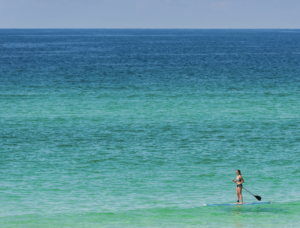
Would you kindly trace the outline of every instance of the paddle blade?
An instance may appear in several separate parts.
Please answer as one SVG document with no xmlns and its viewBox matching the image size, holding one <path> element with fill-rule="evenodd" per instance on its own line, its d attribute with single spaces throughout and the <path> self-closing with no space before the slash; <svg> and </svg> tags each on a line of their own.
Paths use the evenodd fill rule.
<svg viewBox="0 0 300 228">
<path fill-rule="evenodd" d="M 255 196 L 256 199 L 260 201 L 261 201 L 261 197 L 259 196 Z"/>
</svg>

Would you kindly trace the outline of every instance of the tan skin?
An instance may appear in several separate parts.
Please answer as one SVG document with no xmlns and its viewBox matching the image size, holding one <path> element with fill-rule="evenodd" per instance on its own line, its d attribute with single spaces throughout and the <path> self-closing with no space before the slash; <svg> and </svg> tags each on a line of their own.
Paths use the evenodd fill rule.
<svg viewBox="0 0 300 228">
<path fill-rule="evenodd" d="M 237 204 L 242 204 L 243 204 L 242 190 L 242 186 L 240 186 L 236 188 L 237 196 Z M 237 177 L 235 178 L 241 181 L 233 180 L 231 181 L 235 182 L 238 185 L 242 184 L 243 182 L 244 184 L 244 180 L 243 178 L 239 172 L 240 171 L 236 171 Z M 239 203 L 239 199 L 240 199 L 240 203 Z"/>
</svg>

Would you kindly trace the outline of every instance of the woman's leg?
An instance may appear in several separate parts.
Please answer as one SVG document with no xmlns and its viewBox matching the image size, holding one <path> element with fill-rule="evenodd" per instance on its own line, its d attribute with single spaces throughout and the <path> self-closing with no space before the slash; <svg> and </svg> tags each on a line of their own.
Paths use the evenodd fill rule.
<svg viewBox="0 0 300 228">
<path fill-rule="evenodd" d="M 242 187 L 237 187 L 237 191 L 238 197 L 240 200 L 240 204 L 243 204 L 242 191 Z"/>
<path fill-rule="evenodd" d="M 237 196 L 237 205 L 239 202 L 239 187 L 236 188 Z"/>
</svg>

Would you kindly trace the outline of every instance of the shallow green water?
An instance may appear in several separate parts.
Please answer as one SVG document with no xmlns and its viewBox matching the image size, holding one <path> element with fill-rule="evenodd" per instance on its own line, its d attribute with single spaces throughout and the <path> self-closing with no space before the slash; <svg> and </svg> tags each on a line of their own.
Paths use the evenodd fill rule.
<svg viewBox="0 0 300 228">
<path fill-rule="evenodd" d="M 0 30 L 0 85 L 0 146 L 1 150 L 0 213 L 1 227 L 269 227 L 294 227 L 299 223 L 300 201 L 299 193 L 300 105 L 299 30 L 288 33 L 282 30 L 223 30 L 67 30 Z M 244 186 L 265 201 L 274 201 L 272 205 L 225 207 L 203 207 L 203 203 L 232 203 L 236 201 L 234 179 L 236 169 L 241 169 L 245 182 Z M 254 197 L 244 191 L 244 202 L 256 202 Z"/>
</svg>

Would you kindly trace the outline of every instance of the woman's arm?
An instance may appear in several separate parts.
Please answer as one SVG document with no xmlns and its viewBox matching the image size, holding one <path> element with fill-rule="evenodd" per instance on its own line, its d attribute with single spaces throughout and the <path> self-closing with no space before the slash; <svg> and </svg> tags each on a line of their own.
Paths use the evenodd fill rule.
<svg viewBox="0 0 300 228">
<path fill-rule="evenodd" d="M 240 175 L 241 184 L 244 183 L 244 180 L 242 176 Z"/>
</svg>

